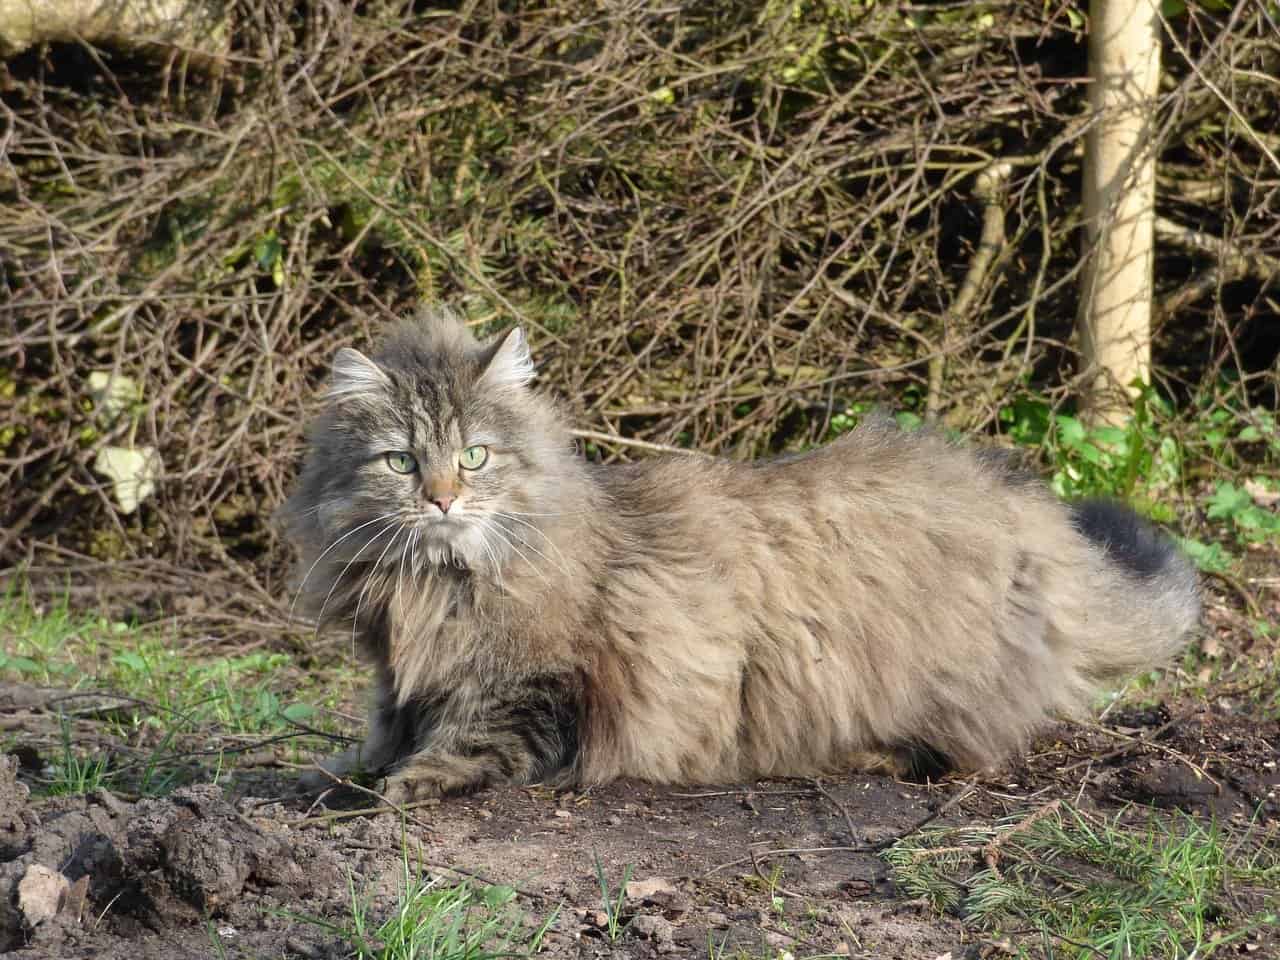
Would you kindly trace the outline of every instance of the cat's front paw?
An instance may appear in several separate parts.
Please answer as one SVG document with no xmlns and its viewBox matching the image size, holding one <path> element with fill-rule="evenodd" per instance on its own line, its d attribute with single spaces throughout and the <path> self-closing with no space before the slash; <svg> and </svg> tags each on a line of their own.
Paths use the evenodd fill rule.
<svg viewBox="0 0 1280 960">
<path fill-rule="evenodd" d="M 379 781 L 374 790 L 381 798 L 392 805 L 399 806 L 440 797 L 446 792 L 440 780 L 418 773 L 411 774 L 402 771 Z"/>
<path fill-rule="evenodd" d="M 419 756 L 411 758 L 379 784 L 378 793 L 393 804 L 401 804 L 436 798 L 449 794 L 471 792 L 485 785 L 489 780 L 487 768 L 473 758 Z"/>
</svg>

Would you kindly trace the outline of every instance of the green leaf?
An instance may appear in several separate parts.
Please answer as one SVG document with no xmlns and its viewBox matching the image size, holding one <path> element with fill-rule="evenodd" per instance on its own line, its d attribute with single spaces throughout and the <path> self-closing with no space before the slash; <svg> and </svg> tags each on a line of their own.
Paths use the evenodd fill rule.
<svg viewBox="0 0 1280 960">
<path fill-rule="evenodd" d="M 1014 400 L 1012 404 L 1001 409 L 1000 420 L 1007 425 L 1009 435 L 1018 445 L 1037 446 L 1042 443 L 1050 425 L 1050 405 L 1044 401 L 1021 397 Z"/>
<path fill-rule="evenodd" d="M 1196 564 L 1200 570 L 1211 573 L 1223 573 L 1228 571 L 1230 567 L 1230 560 L 1219 543 L 1208 544 L 1192 538 L 1179 538 L 1179 542 L 1183 550 Z"/>
<path fill-rule="evenodd" d="M 1231 517 L 1252 506 L 1252 499 L 1248 493 L 1228 482 L 1222 482 L 1217 485 L 1215 492 L 1208 502 L 1207 516 L 1211 518 L 1218 519 Z"/>
<path fill-rule="evenodd" d="M 923 424 L 923 419 L 918 415 L 909 411 L 898 411 L 893 415 L 900 429 L 907 431 L 913 430 L 918 428 Z"/>
<path fill-rule="evenodd" d="M 500 885 L 494 885 L 482 889 L 481 898 L 485 905 L 492 909 L 502 908 L 516 898 L 516 890 L 510 886 Z"/>
<path fill-rule="evenodd" d="M 1075 417 L 1058 413 L 1055 417 L 1060 442 L 1069 447 L 1077 446 L 1085 441 L 1086 431 L 1082 423 Z"/>
<path fill-rule="evenodd" d="M 1123 448 L 1127 448 L 1130 440 L 1130 433 L 1125 429 L 1107 426 L 1095 428 L 1091 434 L 1091 439 L 1104 444 Z"/>
<path fill-rule="evenodd" d="M 274 231 L 269 231 L 255 243 L 253 251 L 254 258 L 260 268 L 264 270 L 272 269 L 281 258 L 282 246 Z"/>
<path fill-rule="evenodd" d="M 305 703 L 292 703 L 283 708 L 281 714 L 287 721 L 296 723 L 305 721 L 311 718 L 315 715 L 315 709 L 312 705 Z"/>
<path fill-rule="evenodd" d="M 26 657 L 9 657 L 0 655 L 0 669 L 6 669 L 26 674 L 36 674 L 40 672 L 40 665 L 35 661 Z"/>
<path fill-rule="evenodd" d="M 136 652 L 126 651 L 117 654 L 111 659 L 114 664 L 140 673 L 148 671 L 148 664 L 145 658 Z"/>
<path fill-rule="evenodd" d="M 1110 465 L 1110 459 L 1104 451 L 1090 442 L 1084 441 L 1073 447 L 1085 461 L 1099 467 L 1104 467 Z"/>
</svg>

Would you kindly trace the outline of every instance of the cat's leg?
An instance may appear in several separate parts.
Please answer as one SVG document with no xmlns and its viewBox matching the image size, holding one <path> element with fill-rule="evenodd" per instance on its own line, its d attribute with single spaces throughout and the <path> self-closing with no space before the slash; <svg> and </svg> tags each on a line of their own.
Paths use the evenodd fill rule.
<svg viewBox="0 0 1280 960">
<path fill-rule="evenodd" d="M 570 775 L 577 762 L 579 748 L 578 725 L 580 693 L 577 681 L 561 676 L 533 677 L 498 691 L 476 684 L 475 688 L 455 691 L 430 718 L 430 728 L 421 736 L 419 750 L 396 765 L 381 788 L 385 798 L 398 803 L 469 791 L 494 783 L 530 783 L 561 780 Z"/>
<path fill-rule="evenodd" d="M 404 708 L 397 707 L 394 694 L 387 682 L 379 680 L 371 707 L 366 736 L 363 741 L 334 756 L 324 759 L 317 764 L 319 769 L 306 772 L 298 780 L 303 791 L 314 792 L 333 786 L 339 778 L 380 773 L 394 761 L 398 753 L 406 752 L 411 746 L 410 736 L 412 729 Z"/>
</svg>

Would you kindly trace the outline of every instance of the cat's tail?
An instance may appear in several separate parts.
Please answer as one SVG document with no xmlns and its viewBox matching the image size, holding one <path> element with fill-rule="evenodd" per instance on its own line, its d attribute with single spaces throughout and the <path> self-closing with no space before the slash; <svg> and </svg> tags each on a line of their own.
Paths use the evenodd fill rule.
<svg viewBox="0 0 1280 960">
<path fill-rule="evenodd" d="M 1173 540 L 1126 507 L 1113 501 L 1093 499 L 1070 504 L 1071 525 L 1093 546 L 1098 563 L 1097 576 L 1091 578 L 1094 594 L 1091 606 L 1100 616 L 1098 626 L 1110 628 L 1090 632 L 1079 667 L 1096 682 L 1114 679 L 1165 664 L 1182 649 L 1199 622 L 1201 607 L 1197 571 Z"/>
</svg>

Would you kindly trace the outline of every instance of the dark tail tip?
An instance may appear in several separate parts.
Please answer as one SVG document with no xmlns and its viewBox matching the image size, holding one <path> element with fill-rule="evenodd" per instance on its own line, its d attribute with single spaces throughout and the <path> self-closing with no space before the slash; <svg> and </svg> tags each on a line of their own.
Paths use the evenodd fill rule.
<svg viewBox="0 0 1280 960">
<path fill-rule="evenodd" d="M 1105 550 L 1108 556 L 1132 575 L 1142 578 L 1154 578 L 1178 562 L 1178 551 L 1173 541 L 1126 506 L 1110 500 L 1085 500 L 1071 505 L 1071 521 L 1076 530 Z"/>
</svg>

